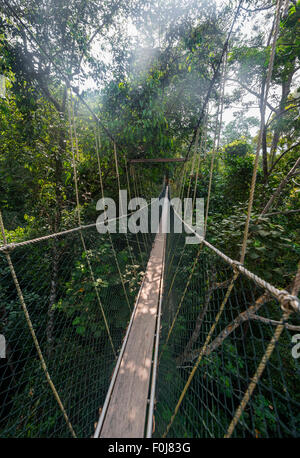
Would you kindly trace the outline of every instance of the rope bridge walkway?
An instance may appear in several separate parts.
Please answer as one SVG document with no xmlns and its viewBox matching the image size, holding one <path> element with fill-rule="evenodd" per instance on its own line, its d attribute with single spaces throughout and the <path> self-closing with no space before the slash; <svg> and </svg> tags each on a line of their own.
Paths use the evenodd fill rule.
<svg viewBox="0 0 300 458">
<path fill-rule="evenodd" d="M 166 237 L 167 203 L 164 202 L 159 230 L 155 238 L 148 263 L 145 276 L 137 298 L 135 309 L 120 354 L 100 419 L 95 432 L 95 437 L 112 437 L 119 438 L 126 437 L 144 437 L 144 430 L 147 406 L 154 339 L 154 333 L 158 334 L 157 319 L 159 312 L 159 304 L 162 291 L 163 270 L 165 253 Z M 148 421 L 152 423 L 151 414 Z M 154 402 L 153 395 L 150 402 Z"/>
<path fill-rule="evenodd" d="M 6 341 L 6 358 L 0 358 L 0 437 L 9 437 L 233 437 L 300 437 L 299 359 L 295 346 L 300 329 L 300 265 L 292 283 L 282 291 L 246 269 L 245 261 L 257 171 L 264 126 L 260 126 L 240 260 L 236 262 L 211 244 L 206 238 L 215 155 L 219 147 L 227 58 L 228 43 L 241 6 L 241 0 L 237 9 L 207 93 L 186 157 L 170 160 L 183 166 L 177 175 L 175 196 L 183 197 L 192 195 L 194 210 L 202 155 L 206 154 L 208 112 L 207 105 L 219 75 L 221 95 L 217 110 L 204 223 L 204 237 L 195 245 L 185 245 L 185 234 L 174 231 L 174 222 L 177 217 L 188 230 L 193 231 L 173 206 L 169 208 L 170 234 L 164 230 L 169 206 L 165 200 L 158 234 L 154 239 L 150 233 L 98 234 L 94 224 L 83 224 L 78 187 L 77 166 L 79 152 L 73 103 L 74 91 L 66 75 L 61 75 L 67 89 L 67 111 L 76 202 L 77 227 L 15 243 L 10 243 L 0 211 L 1 244 L 0 249 L 0 330 Z M 97 158 L 101 196 L 104 197 L 100 152 L 101 147 L 100 128 L 111 141 L 117 187 L 120 192 L 122 178 L 129 195 L 149 197 L 151 192 L 134 168 L 134 164 L 168 161 L 140 158 L 130 162 L 122 150 L 118 151 L 116 141 L 81 95 L 76 95 L 92 115 L 95 122 L 95 154 Z M 283 0 L 278 0 L 262 107 L 265 112 L 273 66 Z M 16 20 L 47 59 L 52 60 L 16 14 Z M 195 140 L 192 162 L 188 157 Z M 120 175 L 120 161 L 124 171 Z"/>
<path fill-rule="evenodd" d="M 152 240 L 147 244 L 140 233 L 139 247 L 143 249 L 143 257 L 132 267 L 126 242 L 113 241 L 119 266 L 111 264 L 111 241 L 108 235 L 98 235 L 93 224 L 76 231 L 66 231 L 54 237 L 2 246 L 0 251 L 10 258 L 9 263 L 1 256 L 1 306 L 5 307 L 4 330 L 7 342 L 7 360 L 1 360 L 1 437 L 64 437 L 70 434 L 74 437 L 151 437 L 152 431 L 156 437 L 222 437 L 227 434 L 239 437 L 299 437 L 299 395 L 295 395 L 299 381 L 299 363 L 291 354 L 293 333 L 300 332 L 299 301 L 296 297 L 300 287 L 299 271 L 289 292 L 276 289 L 225 255 L 202 238 L 200 245 L 185 245 L 185 234 L 174 233 L 171 222 L 180 215 L 171 207 L 170 212 L 171 227 L 170 234 L 157 234 L 152 248 Z M 128 235 L 133 257 L 140 255 L 134 234 Z M 86 250 L 82 250 L 80 231 L 84 232 Z M 114 278 L 114 286 L 104 287 L 107 278 Z M 123 286 L 118 271 L 125 272 Z M 89 274 L 89 263 L 95 275 L 92 279 Z"/>
</svg>

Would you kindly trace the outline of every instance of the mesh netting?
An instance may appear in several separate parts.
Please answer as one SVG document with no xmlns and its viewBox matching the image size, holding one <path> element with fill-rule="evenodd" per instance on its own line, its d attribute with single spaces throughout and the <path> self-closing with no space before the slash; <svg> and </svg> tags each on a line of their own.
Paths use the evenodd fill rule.
<svg viewBox="0 0 300 458">
<path fill-rule="evenodd" d="M 10 254 L 29 314 L 50 375 L 60 397 L 77 437 L 90 437 L 94 430 L 94 423 L 98 420 L 116 360 L 113 348 L 117 354 L 121 345 L 147 260 L 151 246 L 151 239 L 138 235 L 128 235 L 131 257 L 125 239 L 113 234 L 112 239 L 126 291 L 128 303 L 112 251 L 112 246 L 108 235 L 100 235 L 94 227 L 83 231 L 87 251 L 83 250 L 80 233 L 76 232 L 45 241 L 15 248 Z M 7 359 L 0 359 L 0 437 L 69 437 L 71 433 L 47 381 L 22 309 L 4 253 L 0 257 L 1 282 L 0 286 L 1 324 L 0 332 L 5 335 Z M 110 341 L 95 289 L 98 290 L 111 337 Z M 93 270 L 95 282 L 91 278 L 87 257 Z"/>
<path fill-rule="evenodd" d="M 220 318 L 212 334 L 201 361 L 187 390 L 167 437 L 224 437 L 240 403 L 250 383 L 282 316 L 280 304 L 244 276 L 238 275 Z M 185 245 L 185 234 L 172 234 L 168 235 L 166 265 L 166 287 L 164 293 L 160 347 L 160 360 L 157 384 L 156 427 L 155 436 L 161 437 L 166 431 L 180 396 L 216 318 L 234 274 L 233 269 L 204 246 L 198 254 L 199 245 Z M 300 433 L 300 402 L 299 381 L 300 369 L 299 360 L 292 355 L 292 336 L 300 330 L 300 317 L 293 314 L 288 321 L 257 385 L 233 433 L 233 437 L 298 437 Z M 198 255 L 198 259 L 193 270 L 194 260 Z"/>
<path fill-rule="evenodd" d="M 155 436 L 160 437 L 167 433 L 167 437 L 224 437 L 233 418 L 282 317 L 281 304 L 241 273 L 234 282 L 220 318 L 216 319 L 234 275 L 234 270 L 212 251 L 204 246 L 185 244 L 185 234 L 175 234 L 171 224 L 171 232 L 167 237 L 165 279 L 155 413 Z M 100 235 L 94 227 L 82 231 L 86 247 L 84 251 L 79 231 L 24 246 L 17 246 L 10 254 L 31 320 L 51 377 L 77 437 L 91 437 L 104 401 L 119 351 L 149 256 L 154 235 L 146 234 L 110 235 Z M 0 257 L 1 281 L 1 333 L 5 335 L 7 346 L 7 359 L 0 359 L 1 376 L 0 389 L 1 408 L 0 437 L 68 437 L 72 435 L 47 381 L 22 309 L 4 253 Z M 294 313 L 289 319 L 271 356 L 233 432 L 234 437 L 299 437 L 300 427 L 299 360 L 292 355 L 292 336 L 300 332 L 300 317 Z M 170 428 L 170 420 L 209 333 L 211 337 Z M 96 281 L 91 278 L 88 259 Z M 114 260 L 113 248 L 117 254 L 118 266 Z M 96 289 L 99 293 L 101 307 L 97 298 Z"/>
</svg>

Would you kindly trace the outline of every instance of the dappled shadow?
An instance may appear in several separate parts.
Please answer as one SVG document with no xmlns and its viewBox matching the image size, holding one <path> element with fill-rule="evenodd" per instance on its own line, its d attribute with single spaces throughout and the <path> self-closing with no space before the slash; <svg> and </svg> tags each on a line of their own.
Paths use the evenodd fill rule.
<svg viewBox="0 0 300 458">
<path fill-rule="evenodd" d="M 157 310 L 159 301 L 165 241 L 165 235 L 158 233 L 156 236 L 146 270 L 145 278 L 140 291 L 132 325 L 110 400 L 100 437 L 143 437 L 151 369 Z"/>
</svg>

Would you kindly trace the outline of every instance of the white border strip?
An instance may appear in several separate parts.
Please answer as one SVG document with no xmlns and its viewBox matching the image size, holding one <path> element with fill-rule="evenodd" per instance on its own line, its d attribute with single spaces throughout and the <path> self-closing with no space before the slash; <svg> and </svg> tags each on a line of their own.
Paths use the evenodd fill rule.
<svg viewBox="0 0 300 458">
<path fill-rule="evenodd" d="M 129 333 L 131 329 L 133 321 L 136 311 L 140 295 L 144 282 L 146 276 L 146 272 L 145 274 L 136 300 L 134 309 L 131 315 L 131 317 L 121 349 L 113 374 L 109 388 L 106 397 L 102 410 L 95 432 L 93 438 L 99 438 L 99 434 L 100 434 L 105 417 L 112 393 L 117 375 L 120 367 L 121 362 L 125 349 L 128 339 Z"/>
<path fill-rule="evenodd" d="M 161 231 L 165 236 L 165 240 L 163 254 L 163 260 L 161 277 L 160 288 L 160 294 L 158 310 L 157 316 L 156 331 L 155 346 L 154 359 L 152 369 L 151 391 L 150 395 L 147 426 L 146 434 L 146 438 L 152 438 L 153 419 L 154 405 L 157 373 L 158 359 L 159 342 L 160 336 L 160 332 L 161 314 L 163 294 L 164 280 L 165 259 L 166 247 L 166 243 L 167 231 L 166 233 L 168 215 L 169 205 L 169 201 L 165 200 L 162 215 L 161 221 L 162 221 L 161 227 Z M 166 188 L 165 198 L 168 197 L 168 186 Z"/>
</svg>

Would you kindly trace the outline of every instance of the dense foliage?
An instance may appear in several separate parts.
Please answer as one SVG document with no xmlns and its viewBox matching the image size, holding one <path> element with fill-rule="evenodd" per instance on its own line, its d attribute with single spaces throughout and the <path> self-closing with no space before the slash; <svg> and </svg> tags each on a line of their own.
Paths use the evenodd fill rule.
<svg viewBox="0 0 300 458">
<path fill-rule="evenodd" d="M 72 160 L 72 141 L 69 128 L 69 85 L 73 88 L 72 103 L 78 143 L 77 167 L 80 208 L 82 223 L 94 223 L 97 217 L 96 203 L 101 196 L 98 168 L 96 137 L 99 130 L 102 179 L 106 196 L 119 199 L 114 151 L 115 142 L 118 159 L 121 187 L 126 189 L 128 174 L 132 192 L 148 198 L 159 195 L 164 173 L 169 174 L 172 192 L 179 192 L 177 184 L 183 178 L 183 193 L 206 198 L 216 129 L 221 131 L 214 167 L 208 226 L 207 239 L 232 258 L 239 259 L 258 135 L 258 125 L 263 124 L 263 137 L 245 266 L 278 287 L 289 287 L 295 274 L 300 253 L 299 224 L 299 169 L 285 179 L 300 154 L 299 96 L 299 2 L 292 1 L 282 14 L 265 120 L 262 108 L 270 50 L 272 24 L 276 8 L 275 1 L 250 0 L 242 9 L 226 53 L 227 65 L 224 72 L 226 90 L 222 98 L 222 73 L 218 67 L 231 21 L 236 11 L 237 2 L 178 0 L 111 0 L 106 2 L 85 0 L 17 0 L 13 2 L 2 2 L 0 8 L 0 74 L 6 78 L 6 95 L 0 99 L 0 205 L 9 242 L 17 242 L 78 226 Z M 98 313 L 96 302 L 91 303 L 94 284 L 88 277 L 88 257 L 94 270 L 96 284 L 102 292 L 101 300 L 112 304 L 110 322 L 119 344 L 129 318 L 127 306 L 122 295 L 124 286 L 114 263 L 109 240 L 90 237 L 86 253 L 74 248 L 72 239 L 21 252 L 27 267 L 22 270 L 25 299 L 33 310 L 39 308 L 40 314 L 33 314 L 34 324 L 49 353 L 64 340 L 68 341 L 70 362 L 78 351 L 81 355 L 92 341 L 96 353 L 109 346 L 104 323 Z M 22 374 L 21 389 L 13 386 L 13 375 L 9 375 L 9 404 L 3 414 L 26 403 L 34 385 L 36 402 L 31 406 L 31 418 L 24 427 L 28 436 L 48 435 L 57 421 L 55 414 L 45 417 L 44 404 L 39 407 L 39 380 L 31 381 L 30 374 L 37 374 L 35 357 L 25 363 L 21 356 L 23 351 L 31 356 L 30 343 L 26 341 L 22 350 L 18 341 L 11 350 L 10 371 Z M 137 292 L 147 260 L 150 241 L 144 238 L 131 251 L 121 233 L 113 238 L 131 304 Z M 0 289 L 0 332 L 5 329 L 6 338 L 28 332 L 10 279 Z M 181 165 L 142 165 L 137 169 L 127 168 L 127 160 L 132 158 L 183 157 L 189 156 L 186 175 Z M 95 403 L 102 403 L 114 359 L 107 356 L 108 363 L 100 382 L 102 393 Z M 238 357 L 232 342 L 227 341 L 227 366 Z M 215 377 L 222 377 L 217 356 L 213 361 L 207 360 Z M 86 374 L 92 363 L 82 356 L 81 374 L 85 374 L 87 384 L 92 382 Z M 258 418 L 266 401 L 263 396 L 254 398 Z M 9 274 L 5 259 L 1 253 L 0 268 L 3 278 L 8 279 Z M 218 123 L 220 106 L 233 118 Z M 181 272 L 184 279 L 192 261 L 188 255 Z M 197 183 L 193 158 L 194 150 L 200 165 Z M 63 378 L 67 370 L 66 357 L 56 377 Z M 14 427 L 0 422 L 0 430 L 18 432 Z M 67 401 L 75 404 L 84 392 L 83 384 L 80 392 Z M 276 197 L 267 212 L 260 216 L 274 193 Z M 80 435 L 91 434 L 78 420 Z M 208 104 L 205 97 L 213 80 L 213 85 Z M 187 327 L 187 321 L 183 314 L 180 326 Z M 65 322 L 70 324 L 72 332 L 65 332 Z M 88 422 L 92 422 L 88 412 L 83 409 Z M 92 112 L 101 120 L 98 127 Z M 248 35 L 242 31 L 247 22 Z M 230 397 L 230 386 L 224 396 Z M 196 135 L 198 144 L 191 144 Z M 35 426 L 40 415 L 41 423 Z"/>
</svg>

